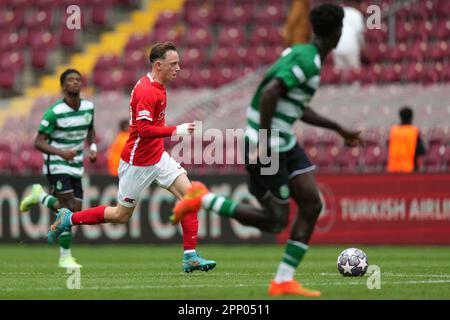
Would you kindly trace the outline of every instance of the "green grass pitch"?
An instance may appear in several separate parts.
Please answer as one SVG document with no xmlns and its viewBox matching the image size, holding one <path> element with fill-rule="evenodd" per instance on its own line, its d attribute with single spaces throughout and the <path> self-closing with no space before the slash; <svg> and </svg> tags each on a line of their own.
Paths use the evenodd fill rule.
<svg viewBox="0 0 450 320">
<path fill-rule="evenodd" d="M 81 289 L 67 289 L 67 277 L 66 270 L 57 268 L 58 246 L 32 245 L 2 245 L 0 247 L 0 299 L 168 299 L 172 300 L 185 299 L 256 299 L 260 300 L 269 299 L 266 293 L 269 282 L 273 277 L 285 247 L 278 245 L 226 245 L 199 245 L 201 253 L 209 259 L 214 259 L 219 263 L 214 271 L 207 272 L 195 272 L 187 275 L 181 271 L 182 245 L 74 245 L 73 253 L 79 263 L 84 265 L 80 273 Z M 344 277 L 339 274 L 336 267 L 337 256 L 347 246 L 318 246 L 312 245 L 297 272 L 297 277 L 306 287 L 321 290 L 323 295 L 322 299 L 450 299 L 450 250 L 446 247 L 404 247 L 356 246 L 365 251 L 369 260 L 369 265 L 378 265 L 381 270 L 381 288 L 369 290 L 366 285 L 368 275 L 360 278 Z M 273 298 L 276 299 L 303 299 L 296 297 Z"/>
</svg>

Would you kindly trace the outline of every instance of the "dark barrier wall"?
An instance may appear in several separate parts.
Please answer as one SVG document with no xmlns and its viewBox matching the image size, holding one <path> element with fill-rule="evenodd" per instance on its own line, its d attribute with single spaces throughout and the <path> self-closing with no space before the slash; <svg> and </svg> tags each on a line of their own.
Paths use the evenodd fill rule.
<svg viewBox="0 0 450 320">
<path fill-rule="evenodd" d="M 324 209 L 319 219 L 312 241 L 313 243 L 372 244 L 450 244 L 450 174 L 438 174 L 434 175 L 341 175 L 319 176 L 318 180 L 324 204 Z M 118 225 L 82 226 L 75 229 L 77 243 L 182 243 L 180 226 L 171 226 L 169 216 L 174 203 L 174 197 L 165 190 L 156 187 L 145 191 L 131 221 L 126 225 Z M 46 232 L 53 215 L 44 206 L 37 206 L 28 213 L 21 214 L 18 210 L 20 198 L 31 190 L 31 184 L 39 182 L 46 184 L 45 177 L 0 177 L 0 243 L 45 243 Z M 202 209 L 199 213 L 199 238 L 201 243 L 265 243 L 284 242 L 288 237 L 288 230 L 276 236 L 259 232 L 257 229 L 243 226 L 233 220 L 225 219 L 213 214 L 206 214 Z M 114 204 L 117 193 L 117 178 L 93 176 L 84 180 L 85 195 L 84 208 L 101 204 Z M 244 176 L 210 176 L 201 178 L 212 190 L 239 201 L 256 202 L 248 193 Z M 295 216 L 296 208 L 294 204 L 291 209 L 291 221 Z"/>
<path fill-rule="evenodd" d="M 75 242 L 80 243 L 182 243 L 181 226 L 174 226 L 170 223 L 169 218 L 175 199 L 169 192 L 158 187 L 152 187 L 144 192 L 130 222 L 126 225 L 118 225 L 108 224 L 93 226 L 81 226 L 75 228 Z M 45 177 L 0 177 L 0 242 L 16 243 L 20 242 L 27 243 L 36 242 L 45 243 L 48 226 L 53 219 L 53 215 L 44 205 L 36 206 L 28 213 L 20 213 L 18 209 L 20 200 L 24 193 L 28 194 L 33 183 L 47 183 Z M 239 243 L 243 241 L 250 243 L 273 243 L 277 240 L 273 234 L 263 234 L 257 229 L 243 226 L 232 220 L 222 218 L 214 214 L 208 215 L 202 210 L 199 214 L 199 238 L 202 243 Z M 115 204 L 117 193 L 117 179 L 112 177 L 92 176 L 83 180 L 85 198 L 82 208 L 86 208 L 102 204 Z M 245 177 L 237 176 L 201 178 L 214 191 L 239 201 L 247 201 L 250 197 L 245 184 Z"/>
</svg>

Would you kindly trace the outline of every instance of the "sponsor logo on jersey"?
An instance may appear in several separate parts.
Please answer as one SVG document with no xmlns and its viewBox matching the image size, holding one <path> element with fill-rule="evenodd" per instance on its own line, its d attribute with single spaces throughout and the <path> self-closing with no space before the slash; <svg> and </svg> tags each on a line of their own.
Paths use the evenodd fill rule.
<svg viewBox="0 0 450 320">
<path fill-rule="evenodd" d="M 129 204 L 134 204 L 136 200 L 134 199 L 133 199 L 126 197 L 124 200 L 124 202 L 131 203 Z"/>
</svg>

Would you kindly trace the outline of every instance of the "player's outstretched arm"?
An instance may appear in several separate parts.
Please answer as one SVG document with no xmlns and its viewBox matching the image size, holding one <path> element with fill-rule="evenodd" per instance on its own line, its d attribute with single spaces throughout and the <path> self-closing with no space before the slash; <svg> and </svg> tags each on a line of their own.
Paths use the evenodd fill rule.
<svg viewBox="0 0 450 320">
<path fill-rule="evenodd" d="M 138 120 L 137 124 L 139 136 L 146 138 L 160 138 L 169 137 L 172 135 L 188 135 L 192 133 L 195 129 L 195 123 L 185 123 L 177 126 L 161 127 L 153 126 L 150 121 L 146 120 Z"/>
<path fill-rule="evenodd" d="M 310 108 L 308 106 L 304 111 L 303 115 L 301 118 L 302 121 L 309 124 L 320 127 L 333 130 L 337 132 L 344 140 L 346 145 L 351 147 L 358 146 L 364 146 L 364 142 L 360 135 L 361 135 L 361 131 L 355 131 L 346 129 L 337 123 L 325 117 L 320 115 Z"/>
</svg>

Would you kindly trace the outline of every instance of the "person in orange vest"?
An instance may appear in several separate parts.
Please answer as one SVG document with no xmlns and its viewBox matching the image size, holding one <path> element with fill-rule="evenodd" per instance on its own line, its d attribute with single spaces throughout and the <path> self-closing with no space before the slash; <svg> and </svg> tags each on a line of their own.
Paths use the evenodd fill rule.
<svg viewBox="0 0 450 320">
<path fill-rule="evenodd" d="M 425 148 L 419 132 L 418 128 L 412 124 L 413 120 L 413 112 L 411 108 L 407 107 L 403 107 L 399 113 L 401 121 L 401 125 L 394 125 L 391 129 L 389 139 L 388 162 L 388 172 L 397 173 L 399 172 L 404 173 L 410 173 L 414 171 L 418 171 L 422 164 L 422 157 L 425 153 Z"/>
<path fill-rule="evenodd" d="M 120 160 L 120 156 L 123 148 L 128 138 L 129 132 L 129 125 L 128 120 L 122 120 L 119 124 L 119 131 L 114 141 L 110 146 L 108 150 L 108 171 L 110 175 L 114 176 L 118 176 L 118 169 Z"/>
<path fill-rule="evenodd" d="M 309 14 L 311 6 L 310 0 L 293 0 L 289 14 L 283 27 L 284 39 L 283 39 L 285 47 L 289 47 L 294 44 L 303 43 L 307 43 L 311 40 L 312 33 L 309 20 Z"/>
</svg>

